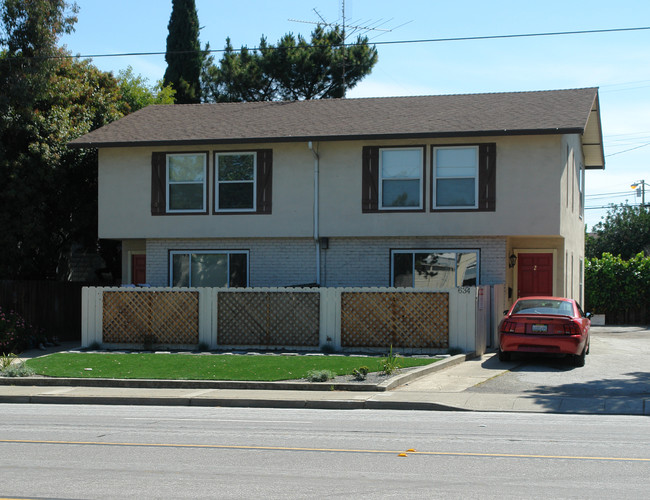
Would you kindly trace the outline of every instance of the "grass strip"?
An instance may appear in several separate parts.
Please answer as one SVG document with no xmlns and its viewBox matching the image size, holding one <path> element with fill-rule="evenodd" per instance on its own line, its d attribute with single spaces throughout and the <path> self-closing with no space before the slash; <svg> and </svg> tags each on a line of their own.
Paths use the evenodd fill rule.
<svg viewBox="0 0 650 500">
<path fill-rule="evenodd" d="M 328 370 L 337 375 L 349 375 L 355 369 L 365 366 L 372 372 L 382 371 L 382 357 L 372 357 L 324 355 L 311 356 L 307 355 L 237 355 L 166 353 L 155 354 L 151 353 L 57 353 L 25 361 L 26 365 L 33 369 L 36 374 L 53 377 L 134 379 L 274 381 L 306 378 L 309 372 L 315 370 Z M 413 358 L 399 358 L 399 367 L 404 368 L 426 365 L 440 360 L 436 358 Z"/>
</svg>

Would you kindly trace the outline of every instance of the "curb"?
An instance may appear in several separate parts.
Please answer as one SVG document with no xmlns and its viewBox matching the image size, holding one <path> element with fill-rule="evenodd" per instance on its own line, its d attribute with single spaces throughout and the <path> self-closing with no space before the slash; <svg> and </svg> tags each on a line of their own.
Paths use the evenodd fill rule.
<svg viewBox="0 0 650 500">
<path fill-rule="evenodd" d="M 46 395 L 20 395 L 6 396 L 0 395 L 0 403 L 23 404 L 67 404 L 140 406 L 184 406 L 207 407 L 297 409 L 364 410 L 401 410 L 408 411 L 412 410 L 427 411 L 474 411 L 463 408 L 434 402 L 355 400 L 264 399 L 242 398 L 198 398 L 182 396 L 177 397 L 107 396 L 80 396 Z"/>
</svg>

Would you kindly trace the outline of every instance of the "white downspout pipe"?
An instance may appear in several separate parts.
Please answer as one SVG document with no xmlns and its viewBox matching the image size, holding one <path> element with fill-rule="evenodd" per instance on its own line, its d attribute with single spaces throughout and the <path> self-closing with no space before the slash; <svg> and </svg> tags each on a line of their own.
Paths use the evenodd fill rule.
<svg viewBox="0 0 650 500">
<path fill-rule="evenodd" d="M 312 141 L 308 141 L 308 146 L 312 153 L 314 158 L 314 207 L 313 212 L 314 220 L 313 224 L 314 232 L 313 236 L 315 245 L 316 265 L 316 270 L 315 274 L 316 278 L 316 283 L 319 287 L 321 284 L 321 274 L 320 270 L 321 266 L 320 264 L 321 256 L 319 229 L 319 156 L 313 147 Z"/>
</svg>

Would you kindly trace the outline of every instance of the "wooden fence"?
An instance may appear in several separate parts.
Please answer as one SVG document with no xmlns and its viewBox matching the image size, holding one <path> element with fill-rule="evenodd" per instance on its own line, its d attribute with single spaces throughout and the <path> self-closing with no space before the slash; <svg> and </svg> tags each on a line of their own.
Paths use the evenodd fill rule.
<svg viewBox="0 0 650 500">
<path fill-rule="evenodd" d="M 328 346 L 336 350 L 374 349 L 383 351 L 393 346 L 404 352 L 443 352 L 452 347 L 468 352 L 483 353 L 493 330 L 489 287 L 463 287 L 446 290 L 375 288 L 272 288 L 228 289 L 206 288 L 128 288 L 84 288 L 83 295 L 82 347 L 98 344 L 108 348 L 142 349 L 149 346 L 178 349 L 195 348 L 199 343 L 211 348 L 286 348 L 311 350 Z"/>
<path fill-rule="evenodd" d="M 46 334 L 52 336 L 56 335 L 62 340 L 81 340 L 81 301 L 82 289 L 87 283 L 48 281 L 24 281 L 0 280 L 0 307 L 8 311 L 12 310 L 20 314 L 31 326 L 44 330 Z"/>
</svg>

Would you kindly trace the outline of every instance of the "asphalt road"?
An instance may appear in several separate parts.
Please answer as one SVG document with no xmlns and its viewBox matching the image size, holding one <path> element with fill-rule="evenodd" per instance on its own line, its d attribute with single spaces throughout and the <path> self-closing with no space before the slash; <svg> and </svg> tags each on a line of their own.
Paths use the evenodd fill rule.
<svg viewBox="0 0 650 500">
<path fill-rule="evenodd" d="M 584 367 L 574 367 L 563 357 L 554 358 L 518 355 L 513 360 L 518 364 L 508 372 L 469 389 L 473 392 L 502 393 L 524 393 L 543 396 L 544 394 L 590 396 L 637 396 L 650 395 L 650 329 L 633 327 L 611 329 L 606 327 L 593 327 L 591 331 L 591 349 Z M 490 361 L 493 365 L 500 364 L 496 358 Z"/>
<path fill-rule="evenodd" d="M 0 496 L 27 498 L 395 498 L 529 498 L 537 495 L 552 498 L 646 498 L 650 471 L 650 421 L 645 417 L 627 416 L 434 412 L 237 409 L 217 408 L 42 405 L 5 405 L 1 406 L 0 435 Z"/>
</svg>

